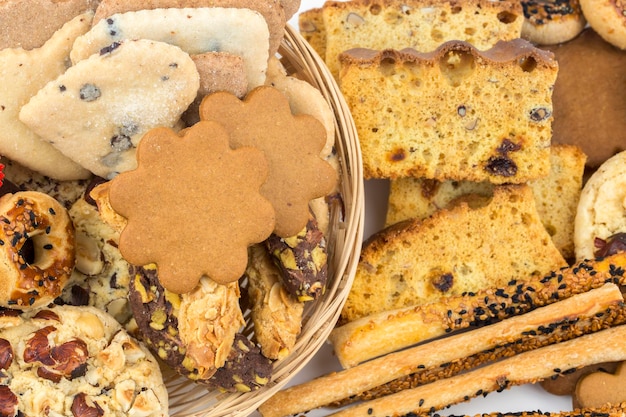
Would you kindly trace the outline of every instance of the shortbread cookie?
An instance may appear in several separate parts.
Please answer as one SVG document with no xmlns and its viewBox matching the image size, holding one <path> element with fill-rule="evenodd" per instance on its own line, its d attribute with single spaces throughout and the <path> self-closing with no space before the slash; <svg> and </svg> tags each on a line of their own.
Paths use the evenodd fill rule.
<svg viewBox="0 0 626 417">
<path fill-rule="evenodd" d="M 622 0 L 580 0 L 580 4 L 583 12 L 590 26 L 605 40 L 620 49 L 626 50 L 626 1 Z"/>
<path fill-rule="evenodd" d="M 512 279 L 540 276 L 567 264 L 540 222 L 531 188 L 525 185 L 501 185 L 495 189 L 493 197 L 484 204 L 474 208 L 464 202 L 451 208 L 439 211 L 425 220 L 408 220 L 382 230 L 369 238 L 363 247 L 353 284 L 341 314 L 342 322 L 349 321 L 374 313 L 437 301 L 449 296 L 471 293 L 487 288 L 504 286 Z"/>
<path fill-rule="evenodd" d="M 605 162 L 594 172 L 584 185 L 577 210 L 575 221 L 575 230 L 574 239 L 576 256 L 579 260 L 595 258 L 597 250 L 602 247 L 602 242 L 606 242 L 610 237 L 619 233 L 626 233 L 626 151 L 622 151 Z"/>
<path fill-rule="evenodd" d="M 147 39 L 171 44 L 179 47 L 190 55 L 208 52 L 228 52 L 242 57 L 250 89 L 264 83 L 268 60 L 269 34 L 267 24 L 261 15 L 253 10 L 232 8 L 202 8 L 194 9 L 165 9 L 145 10 L 116 14 L 100 21 L 92 27 L 90 31 L 77 39 L 70 55 L 72 62 L 76 63 L 98 52 L 103 48 L 113 43 L 129 39 Z M 247 30 L 240 30 L 243 26 Z"/>
<path fill-rule="evenodd" d="M 27 168 L 16 162 L 5 158 L 3 161 L 5 178 L 17 186 L 20 190 L 37 191 L 47 194 L 59 201 L 66 209 L 70 209 L 73 203 L 79 199 L 84 193 L 91 182 L 91 178 L 85 179 L 60 181 L 46 176 Z"/>
<path fill-rule="evenodd" d="M 252 244 L 262 242 L 271 234 L 275 224 L 275 212 L 270 202 L 260 192 L 268 173 L 268 164 L 261 150 L 249 146 L 233 149 L 229 145 L 228 131 L 219 123 L 201 121 L 179 135 L 170 129 L 164 128 L 153 129 L 144 136 L 137 150 L 138 166 L 136 170 L 123 173 L 112 180 L 109 191 L 110 204 L 114 210 L 129 221 L 120 237 L 120 250 L 125 259 L 135 265 L 157 264 L 161 284 L 170 291 L 181 294 L 194 290 L 203 275 L 223 284 L 237 281 L 244 273 L 248 259 L 247 248 Z M 181 187 L 181 184 L 193 184 L 193 187 Z M 172 234 L 172 230 L 190 231 Z"/>
<path fill-rule="evenodd" d="M 122 257 L 118 248 L 119 232 L 108 225 L 101 218 L 95 205 L 89 203 L 84 197 L 75 202 L 69 211 L 76 233 L 76 265 L 67 285 L 56 302 L 74 305 L 85 305 L 94 306 L 106 312 L 112 316 L 122 325 L 128 325 L 132 317 L 132 313 L 128 300 L 130 280 L 129 264 Z"/>
<path fill-rule="evenodd" d="M 384 0 L 374 0 L 337 2 L 326 2 L 322 8 L 326 41 L 325 61 L 332 74 L 337 78 L 340 68 L 338 57 L 342 52 L 356 47 L 380 50 L 390 48 L 394 49 L 413 48 L 420 52 L 429 52 L 434 50 L 442 43 L 453 40 L 461 40 L 472 44 L 479 50 L 489 49 L 499 41 L 505 41 L 519 38 L 524 19 L 520 2 L 510 0 L 502 1 L 476 0 L 460 5 L 454 1 L 410 0 L 395 2 Z"/>
<path fill-rule="evenodd" d="M 285 14 L 281 5 L 281 0 L 264 0 L 262 1 L 254 0 L 181 0 L 101 0 L 94 17 L 94 24 L 98 23 L 101 19 L 109 17 L 115 14 L 131 11 L 148 10 L 163 8 L 203 8 L 208 7 L 237 8 L 253 10 L 257 12 L 263 16 L 268 27 L 270 36 L 268 55 L 273 56 L 277 53 L 284 35 L 284 30 L 286 22 Z M 243 30 L 237 29 L 229 28 L 227 33 L 234 34 L 233 30 L 241 32 Z M 242 25 L 247 29 L 247 22 Z"/>
<path fill-rule="evenodd" d="M 409 176 L 441 180 L 489 181 L 496 184 L 521 183 L 549 174 L 552 114 L 552 92 L 559 68 L 551 53 L 537 48 L 523 38 L 506 42 L 500 42 L 489 50 L 480 50 L 467 42 L 455 41 L 446 42 L 431 53 L 419 53 L 412 49 L 379 51 L 358 48 L 347 51 L 340 56 L 342 66 L 340 86 L 355 122 L 363 156 L 364 178 L 394 178 Z"/>
<path fill-rule="evenodd" d="M 288 75 L 285 69 L 278 58 L 272 56 L 269 61 L 266 84 L 276 88 L 288 97 L 290 108 L 293 114 L 307 114 L 313 116 L 323 124 L 326 130 L 326 142 L 320 153 L 321 158 L 327 158 L 331 155 L 335 142 L 335 117 L 332 110 L 324 97 L 319 90 L 306 81 L 293 76 Z"/>
<path fill-rule="evenodd" d="M 0 49 L 11 48 L 21 48 L 28 50 L 41 47 L 59 29 L 70 20 L 79 15 L 89 11 L 93 12 L 100 1 L 98 0 L 9 0 L 0 3 Z"/>
<path fill-rule="evenodd" d="M 561 143 L 577 145 L 588 156 L 587 165 L 593 169 L 599 167 L 604 161 L 620 151 L 626 150 L 626 110 L 626 70 L 626 52 L 619 49 L 606 42 L 591 28 L 587 28 L 576 38 L 563 44 L 543 48 L 554 53 L 559 69 L 552 98 L 554 113 L 552 143 Z"/>
<path fill-rule="evenodd" d="M 0 50 L 0 78 L 2 82 L 2 90 L 0 90 L 0 124 L 2 128 L 0 132 L 0 154 L 44 175 L 60 180 L 71 180 L 89 177 L 89 172 L 63 154 L 49 143 L 43 140 L 17 118 L 21 108 L 45 85 L 65 72 L 71 47 L 75 38 L 87 31 L 91 21 L 91 14 L 83 14 L 73 19 L 56 32 L 42 47 L 28 51 L 18 48 Z"/>
<path fill-rule="evenodd" d="M 20 120 L 59 150 L 98 176 L 109 179 L 119 173 L 136 167 L 135 150 L 144 133 L 154 126 L 175 126 L 183 112 L 195 98 L 199 85 L 199 77 L 193 60 L 179 48 L 165 43 L 147 40 L 139 40 L 113 44 L 99 53 L 77 63 L 58 78 L 41 89 L 20 112 Z"/>
<path fill-rule="evenodd" d="M 276 224 L 274 233 L 281 237 L 289 237 L 297 234 L 305 227 L 309 218 L 309 200 L 327 195 L 333 190 L 337 182 L 337 173 L 331 165 L 319 157 L 327 138 L 323 125 L 315 118 L 307 114 L 292 115 L 287 97 L 275 88 L 268 86 L 255 88 L 243 101 L 231 94 L 219 92 L 208 96 L 200 106 L 200 120 L 213 120 L 225 126 L 230 136 L 230 145 L 235 148 L 251 146 L 262 150 L 269 163 L 269 176 L 261 188 L 261 194 L 271 202 L 276 212 Z"/>
<path fill-rule="evenodd" d="M 560 0 L 556 1 L 546 0 L 525 0 L 521 2 L 524 14 L 524 23 L 522 27 L 521 37 L 526 39 L 535 44 L 540 45 L 552 45 L 566 42 L 574 38 L 583 30 L 586 25 L 586 20 L 582 12 L 580 5 L 579 0 Z"/>
<path fill-rule="evenodd" d="M 4 351 L 3 374 L 3 415 L 22 415 L 26 416 L 127 415 L 162 417 L 168 416 L 168 396 L 158 363 L 146 348 L 129 336 L 113 318 L 96 308 L 87 307 L 57 306 L 49 309 L 37 310 L 17 316 L 0 316 L 0 340 Z"/>
</svg>

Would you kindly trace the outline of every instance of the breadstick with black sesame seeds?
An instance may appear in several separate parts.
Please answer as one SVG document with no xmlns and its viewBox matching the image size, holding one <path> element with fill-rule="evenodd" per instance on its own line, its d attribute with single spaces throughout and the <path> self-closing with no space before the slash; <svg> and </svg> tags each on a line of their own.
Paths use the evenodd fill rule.
<svg viewBox="0 0 626 417">
<path fill-rule="evenodd" d="M 449 378 L 440 379 L 431 383 L 352 406 L 333 414 L 332 417 L 370 417 L 399 416 L 411 414 L 432 414 L 449 406 L 491 393 L 501 391 L 516 385 L 536 382 L 565 371 L 602 362 L 626 360 L 626 325 L 621 325 L 559 343 L 526 352 L 480 368 Z"/>
<path fill-rule="evenodd" d="M 336 328 L 331 332 L 329 339 L 342 366 L 348 368 L 370 359 L 465 328 L 483 326 L 510 317 L 530 311 L 534 309 L 598 287 L 608 282 L 619 284 L 626 284 L 626 253 L 621 252 L 602 259 L 582 261 L 574 266 L 555 271 L 543 277 L 530 278 L 525 280 L 511 280 L 506 287 L 485 289 L 477 292 L 448 297 L 432 303 L 380 313 L 358 319 Z"/>
<path fill-rule="evenodd" d="M 557 343 L 568 337 L 573 337 L 626 321 L 626 310 L 623 306 L 623 296 L 615 284 L 607 284 L 602 287 L 503 321 L 468 332 L 458 334 L 378 358 L 346 370 L 330 374 L 279 392 L 263 404 L 259 409 L 263 417 L 279 417 L 298 413 L 350 398 L 365 399 L 362 393 L 394 380 L 416 373 L 422 375 L 422 384 L 446 377 L 481 364 L 551 343 Z"/>
</svg>

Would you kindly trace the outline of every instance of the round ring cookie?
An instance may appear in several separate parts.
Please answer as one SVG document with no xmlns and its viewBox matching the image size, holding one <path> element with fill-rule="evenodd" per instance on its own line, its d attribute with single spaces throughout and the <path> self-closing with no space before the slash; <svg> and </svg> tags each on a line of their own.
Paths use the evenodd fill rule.
<svg viewBox="0 0 626 417">
<path fill-rule="evenodd" d="M 2 415 L 13 416 L 75 416 L 79 415 L 100 416 L 168 416 L 168 396 L 158 363 L 146 348 L 130 337 L 112 317 L 94 307 L 56 306 L 50 309 L 34 310 L 17 315 L 7 309 L 0 318 L 0 344 L 2 376 Z"/>
<path fill-rule="evenodd" d="M 586 22 L 578 0 L 525 0 L 521 2 L 523 8 L 524 18 L 522 29 L 521 37 L 526 39 L 533 43 L 540 45 L 552 45 L 566 42 L 574 38 L 584 29 Z"/>
<path fill-rule="evenodd" d="M 74 227 L 66 209 L 55 199 L 43 193 L 31 191 L 24 191 L 5 195 L 0 198 L 0 306 L 21 309 L 35 308 L 52 302 L 61 292 L 69 278 L 75 263 L 74 246 Z"/>
<path fill-rule="evenodd" d="M 590 26 L 606 41 L 620 49 L 626 50 L 626 1 L 622 0 L 580 0 L 580 4 L 584 15 Z"/>
<path fill-rule="evenodd" d="M 626 233 L 626 151 L 622 151 L 609 159 L 594 172 L 585 184 L 581 193 L 575 220 L 575 230 L 574 237 L 575 251 L 577 259 L 593 259 L 596 255 L 598 249 L 602 247 L 602 242 L 607 242 L 611 237 L 621 233 Z"/>
</svg>

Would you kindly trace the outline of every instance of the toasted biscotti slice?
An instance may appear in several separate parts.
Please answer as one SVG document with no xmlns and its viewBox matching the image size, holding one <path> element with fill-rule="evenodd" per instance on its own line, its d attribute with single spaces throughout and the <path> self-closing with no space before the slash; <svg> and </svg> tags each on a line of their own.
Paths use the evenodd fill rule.
<svg viewBox="0 0 626 417">
<path fill-rule="evenodd" d="M 355 121 L 362 151 L 365 178 L 393 178 L 409 176 L 443 180 L 487 181 L 498 184 L 525 182 L 548 175 L 553 108 L 551 97 L 559 66 L 551 53 L 538 49 L 522 38 L 500 43 L 482 52 L 467 42 L 448 41 L 431 53 L 420 53 L 411 49 L 379 51 L 359 48 L 341 54 L 340 86 Z"/>
<path fill-rule="evenodd" d="M 550 154 L 551 168 L 548 176 L 529 182 L 532 189 L 540 219 L 565 259 L 574 259 L 574 221 L 582 187 L 586 156 L 581 149 L 573 145 L 552 145 Z M 391 180 L 388 201 L 386 224 L 388 226 L 410 218 L 424 218 L 445 207 L 459 197 L 467 194 L 492 195 L 494 185 L 488 182 L 452 181 L 441 181 L 407 177 Z"/>
<path fill-rule="evenodd" d="M 357 47 L 376 49 L 392 48 L 396 49 L 411 48 L 424 52 L 433 51 L 443 42 L 451 40 L 462 40 L 473 44 L 480 49 L 489 49 L 498 41 L 520 38 L 524 17 L 522 8 L 519 1 L 506 0 L 502 1 L 472 0 L 462 2 L 454 0 L 406 0 L 401 2 L 389 0 L 356 0 L 354 1 L 327 1 L 322 8 L 323 29 L 326 33 L 325 60 L 332 74 L 338 76 L 340 66 L 337 57 L 343 51 Z"/>
<path fill-rule="evenodd" d="M 326 52 L 326 32 L 323 17 L 323 8 L 315 8 L 301 12 L 298 17 L 298 23 L 299 31 L 302 36 L 313 48 L 324 61 Z"/>
<path fill-rule="evenodd" d="M 374 313 L 436 301 L 442 297 L 474 292 L 485 288 L 502 286 L 515 278 L 541 275 L 567 265 L 540 221 L 532 191 L 528 184 L 499 186 L 494 189 L 493 197 L 485 203 L 476 205 L 477 200 L 459 203 L 448 209 L 443 209 L 423 220 L 408 220 L 389 227 L 370 237 L 363 246 L 353 285 L 341 314 L 341 322 L 346 322 Z"/>
</svg>

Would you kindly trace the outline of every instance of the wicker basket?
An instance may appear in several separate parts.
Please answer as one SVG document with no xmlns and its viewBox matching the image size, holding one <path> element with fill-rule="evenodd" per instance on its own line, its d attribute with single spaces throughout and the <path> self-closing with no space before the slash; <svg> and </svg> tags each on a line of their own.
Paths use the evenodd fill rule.
<svg viewBox="0 0 626 417">
<path fill-rule="evenodd" d="M 186 379 L 167 372 L 164 376 L 170 397 L 170 412 L 172 417 L 195 416 L 247 416 L 256 410 L 260 404 L 286 385 L 291 378 L 304 367 L 324 343 L 337 320 L 350 288 L 358 260 L 363 234 L 363 217 L 364 197 L 361 156 L 355 127 L 347 106 L 332 76 L 321 59 L 302 37 L 288 25 L 285 31 L 285 36 L 280 49 L 281 59 L 290 73 L 297 73 L 298 77 L 304 79 L 320 90 L 334 111 L 336 123 L 336 147 L 340 163 L 341 191 L 343 199 L 343 207 L 331 211 L 331 226 L 328 237 L 329 259 L 329 269 L 328 286 L 324 296 L 306 307 L 302 330 L 293 352 L 286 358 L 275 363 L 272 383 L 260 390 L 241 394 L 227 394 L 211 391 Z"/>
</svg>

